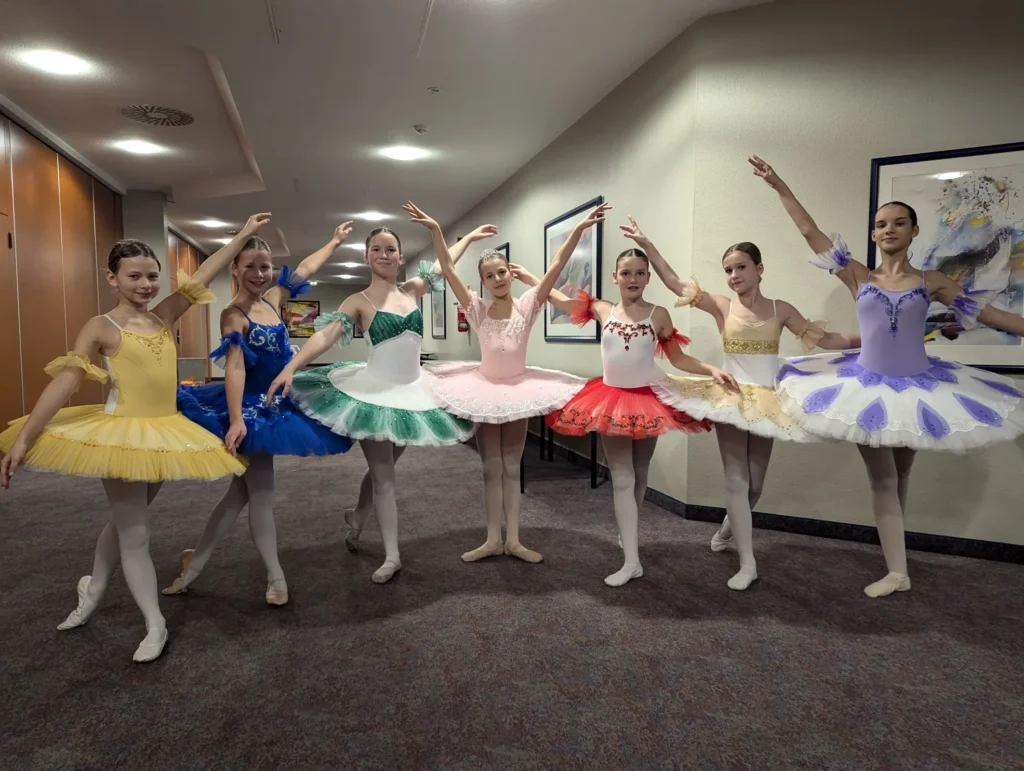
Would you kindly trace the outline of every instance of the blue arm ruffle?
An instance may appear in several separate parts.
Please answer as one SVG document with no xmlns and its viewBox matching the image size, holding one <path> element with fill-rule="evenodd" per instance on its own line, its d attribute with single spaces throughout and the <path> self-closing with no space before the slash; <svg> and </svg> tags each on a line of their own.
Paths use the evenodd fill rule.
<svg viewBox="0 0 1024 771">
<path fill-rule="evenodd" d="M 288 265 L 283 265 L 277 283 L 277 284 L 289 290 L 291 298 L 310 292 L 312 288 L 310 282 L 297 273 L 289 269 Z"/>
<path fill-rule="evenodd" d="M 225 364 L 226 356 L 230 348 L 235 347 L 241 348 L 245 366 L 250 367 L 257 361 L 257 355 L 248 345 L 244 335 L 238 331 L 232 331 L 222 337 L 220 346 L 212 352 L 209 356 L 213 363 L 219 367 L 224 368 Z"/>
<path fill-rule="evenodd" d="M 354 323 L 352 318 L 348 314 L 341 312 L 326 312 L 318 315 L 314 322 L 314 329 L 319 332 L 335 322 L 341 323 L 341 334 L 335 344 L 339 347 L 347 345 L 353 340 L 354 334 Z"/>
</svg>

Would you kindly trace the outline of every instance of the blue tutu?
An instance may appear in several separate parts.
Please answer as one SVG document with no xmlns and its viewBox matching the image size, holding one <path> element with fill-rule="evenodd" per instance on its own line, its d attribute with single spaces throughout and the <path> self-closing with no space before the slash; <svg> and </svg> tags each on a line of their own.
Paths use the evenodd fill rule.
<svg viewBox="0 0 1024 771">
<path fill-rule="evenodd" d="M 354 444 L 351 438 L 333 433 L 326 427 L 307 417 L 288 399 L 277 396 L 269 407 L 266 403 L 266 393 L 270 385 L 293 356 L 285 323 L 270 325 L 254 322 L 243 312 L 249 323 L 248 335 L 244 336 L 236 331 L 224 336 L 219 347 L 209 357 L 221 366 L 229 348 L 241 348 L 246 370 L 246 376 L 242 399 L 242 416 L 247 432 L 239 447 L 241 454 L 297 455 L 301 456 L 338 454 L 346 452 Z M 177 408 L 186 417 L 222 439 L 226 436 L 230 423 L 225 386 L 222 382 L 198 386 L 179 386 L 177 393 Z M 301 281 L 294 281 L 285 266 L 278 283 L 292 290 L 292 295 L 300 294 L 307 285 Z"/>
</svg>

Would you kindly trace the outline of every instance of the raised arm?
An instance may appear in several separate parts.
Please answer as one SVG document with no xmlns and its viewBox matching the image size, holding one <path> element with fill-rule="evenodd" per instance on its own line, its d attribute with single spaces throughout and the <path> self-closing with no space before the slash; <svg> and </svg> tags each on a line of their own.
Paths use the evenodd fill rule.
<svg viewBox="0 0 1024 771">
<path fill-rule="evenodd" d="M 89 320 L 79 333 L 71 351 L 49 363 L 44 370 L 54 378 L 42 392 L 11 448 L 0 463 L 0 486 L 8 489 L 11 478 L 43 429 L 78 389 L 84 377 L 104 384 L 108 379 L 107 373 L 90 362 L 99 354 L 104 334 L 114 330 L 113 325 L 103 317 L 95 317 Z"/>
<path fill-rule="evenodd" d="M 455 296 L 461 307 L 468 309 L 472 303 L 472 297 L 469 289 L 457 274 L 454 259 L 448 248 L 438 223 L 410 201 L 402 207 L 411 216 L 412 222 L 426 227 L 430 233 L 432 238 L 436 259 L 435 265 L 439 267 L 441 273 L 452 289 Z M 460 252 L 464 252 L 465 246 Z"/>
<path fill-rule="evenodd" d="M 823 321 L 808 321 L 794 306 L 779 300 L 776 304 L 776 311 L 784 327 L 794 334 L 800 341 L 805 353 L 817 347 L 827 350 L 843 350 L 861 347 L 861 337 L 859 333 L 845 333 L 825 332 Z"/>
<path fill-rule="evenodd" d="M 403 283 L 402 289 L 415 298 L 422 296 L 430 292 L 434 286 L 432 276 L 440 276 L 442 272 L 440 261 L 436 259 L 428 268 L 423 262 L 417 271 L 417 275 Z M 470 233 L 459 240 L 449 251 L 453 264 L 457 264 L 471 243 L 494 236 L 497 232 L 497 228 L 492 225 L 484 225 L 476 228 Z M 409 213 L 408 204 L 402 207 Z"/>
<path fill-rule="evenodd" d="M 679 370 L 701 375 L 709 375 L 722 385 L 732 390 L 739 390 L 736 381 L 732 375 L 712 365 L 703 362 L 683 352 L 682 346 L 688 344 L 689 340 L 678 332 L 674 327 L 669 312 L 659 305 L 655 310 L 652 319 L 658 339 L 657 354 L 668 359 L 673 366 Z"/>
<path fill-rule="evenodd" d="M 713 316 L 719 328 L 723 326 L 726 313 L 722 308 L 728 308 L 729 299 L 723 295 L 707 293 L 695 279 L 682 280 L 650 239 L 642 232 L 634 218 L 630 216 L 628 226 L 620 224 L 620 229 L 626 237 L 634 241 L 647 255 L 652 268 L 669 290 L 678 296 L 677 307 L 694 307 Z"/>
<path fill-rule="evenodd" d="M 552 306 L 566 313 L 570 313 L 573 307 L 574 300 L 569 298 L 563 293 L 557 289 L 551 289 L 547 300 Z M 513 277 L 530 287 L 534 287 L 540 285 L 540 279 L 534 275 L 522 266 L 514 263 L 510 263 L 509 267 Z"/>
<path fill-rule="evenodd" d="M 953 312 L 960 326 L 967 330 L 975 329 L 981 324 L 1019 336 L 1024 337 L 1024 317 L 995 308 L 988 304 L 998 292 L 991 290 L 966 291 L 952 279 L 939 271 L 930 270 L 925 272 L 925 280 L 931 299 L 948 306 Z"/>
<path fill-rule="evenodd" d="M 612 207 L 608 204 L 600 204 L 573 228 L 566 240 L 558 250 L 553 261 L 538 286 L 536 302 L 541 305 L 548 300 L 558 278 L 574 252 L 584 232 L 596 224 L 604 221 L 606 213 Z"/>
<path fill-rule="evenodd" d="M 244 246 L 245 242 L 270 220 L 269 212 L 251 215 L 244 227 L 233 237 L 231 241 L 202 263 L 192 276 L 186 276 L 182 271 L 179 275 L 178 291 L 163 300 L 152 310 L 167 326 L 171 325 L 186 312 L 208 286 L 215 276 L 228 267 Z M 205 292 L 209 297 L 206 302 L 212 301 L 212 294 Z"/>
<path fill-rule="evenodd" d="M 244 337 L 246 330 L 246 318 L 237 308 L 229 307 L 222 312 L 221 319 L 222 342 L 220 348 L 213 353 L 223 356 L 223 366 L 225 373 L 225 392 L 229 418 L 229 428 L 224 440 L 225 446 L 233 455 L 247 433 L 242 414 L 242 401 L 246 378 L 245 359 L 248 347 Z"/>
<path fill-rule="evenodd" d="M 278 309 L 286 301 L 310 290 L 308 280 L 317 273 L 352 232 L 352 224 L 349 220 L 338 226 L 327 244 L 302 260 L 294 271 L 289 271 L 286 265 L 283 269 L 276 285 L 264 294 L 264 299 Z"/>
</svg>

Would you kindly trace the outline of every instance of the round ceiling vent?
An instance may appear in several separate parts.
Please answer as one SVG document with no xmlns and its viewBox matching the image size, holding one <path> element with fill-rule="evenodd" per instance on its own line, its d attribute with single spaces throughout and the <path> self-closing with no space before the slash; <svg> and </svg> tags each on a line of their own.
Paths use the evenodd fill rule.
<svg viewBox="0 0 1024 771">
<path fill-rule="evenodd" d="M 162 126 L 185 126 L 194 122 L 194 117 L 186 112 L 173 108 L 142 104 L 144 105 L 129 105 L 120 110 L 121 114 L 128 119 L 147 124 Z"/>
</svg>

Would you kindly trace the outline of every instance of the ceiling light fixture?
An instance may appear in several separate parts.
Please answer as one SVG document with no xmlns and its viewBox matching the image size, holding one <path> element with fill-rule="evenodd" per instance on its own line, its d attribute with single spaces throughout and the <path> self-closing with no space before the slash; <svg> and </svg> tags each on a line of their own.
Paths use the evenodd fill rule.
<svg viewBox="0 0 1024 771">
<path fill-rule="evenodd" d="M 197 221 L 196 225 L 212 229 L 219 228 L 225 228 L 230 224 L 213 218 Z"/>
<path fill-rule="evenodd" d="M 392 215 L 376 211 L 367 211 L 354 215 L 355 218 L 373 222 L 391 219 Z"/>
<path fill-rule="evenodd" d="M 336 276 L 336 277 L 340 279 L 350 279 L 357 278 L 357 276 L 350 274 L 340 274 Z"/>
<path fill-rule="evenodd" d="M 310 286 L 314 287 L 318 286 L 319 282 L 320 281 L 314 280 L 312 280 L 309 282 Z"/>
<path fill-rule="evenodd" d="M 339 267 L 348 268 L 356 268 L 363 267 L 365 263 L 349 262 L 342 262 L 338 263 Z"/>
<path fill-rule="evenodd" d="M 232 238 L 217 238 L 212 240 L 216 243 L 217 243 L 225 245 L 231 242 Z"/>
<path fill-rule="evenodd" d="M 84 59 L 61 51 L 50 49 L 34 49 L 20 53 L 17 57 L 22 63 L 49 74 L 65 76 L 83 75 L 92 71 L 95 67 Z"/>
<path fill-rule="evenodd" d="M 113 146 L 128 153 L 140 155 L 150 155 L 163 153 L 167 150 L 160 146 L 144 140 L 134 139 L 116 141 Z"/>
<path fill-rule="evenodd" d="M 347 248 L 355 250 L 364 251 L 366 247 L 361 243 L 346 243 L 343 245 Z"/>
<path fill-rule="evenodd" d="M 429 157 L 432 153 L 426 149 L 405 145 L 396 145 L 383 148 L 378 151 L 378 155 L 392 160 L 403 161 L 414 161 L 423 159 Z"/>
</svg>

